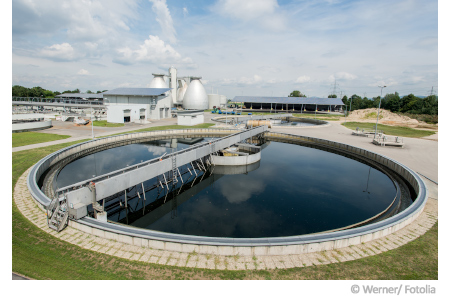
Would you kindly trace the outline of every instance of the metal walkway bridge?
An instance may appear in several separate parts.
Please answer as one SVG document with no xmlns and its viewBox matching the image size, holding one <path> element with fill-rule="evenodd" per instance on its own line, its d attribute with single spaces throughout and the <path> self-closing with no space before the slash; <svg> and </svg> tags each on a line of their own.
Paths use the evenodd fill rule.
<svg viewBox="0 0 450 300">
<path fill-rule="evenodd" d="M 65 209 L 79 209 L 84 211 L 80 215 L 77 211 L 78 217 L 84 217 L 87 213 L 86 207 L 92 203 L 94 210 L 102 212 L 103 210 L 98 201 L 127 190 L 128 188 L 143 184 L 145 181 L 162 175 L 164 179 L 161 184 L 165 183 L 167 187 L 167 180 L 165 173 L 171 174 L 169 179 L 173 183 L 177 183 L 179 177 L 182 181 L 181 175 L 178 168 L 187 164 L 191 164 L 193 172 L 195 168 L 192 163 L 195 162 L 200 170 L 207 171 L 203 161 L 218 151 L 252 137 L 263 133 L 268 130 L 267 126 L 260 126 L 254 128 L 229 135 L 212 141 L 191 146 L 190 148 L 184 149 L 128 167 L 68 186 L 59 189 L 55 191 L 56 196 L 53 200 L 50 206 L 50 211 L 55 210 L 55 208 L 61 206 Z"/>
</svg>

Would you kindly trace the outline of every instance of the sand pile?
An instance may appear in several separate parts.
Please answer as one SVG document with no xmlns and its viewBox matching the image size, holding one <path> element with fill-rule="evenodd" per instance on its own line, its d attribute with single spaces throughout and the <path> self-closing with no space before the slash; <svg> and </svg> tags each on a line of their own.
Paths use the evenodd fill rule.
<svg viewBox="0 0 450 300">
<path fill-rule="evenodd" d="M 424 122 L 420 121 L 388 111 L 389 110 L 380 109 L 379 123 L 389 125 L 403 126 L 410 127 L 414 128 L 420 125 L 428 125 Z M 376 123 L 377 117 L 377 108 L 369 108 L 367 109 L 363 109 L 354 111 L 349 113 L 347 117 L 347 121 Z"/>
</svg>

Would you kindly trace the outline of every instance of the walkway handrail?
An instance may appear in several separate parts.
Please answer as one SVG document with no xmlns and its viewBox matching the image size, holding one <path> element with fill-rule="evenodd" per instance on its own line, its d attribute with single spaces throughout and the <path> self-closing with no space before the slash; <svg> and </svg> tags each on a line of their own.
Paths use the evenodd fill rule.
<svg viewBox="0 0 450 300">
<path fill-rule="evenodd" d="M 215 144 L 219 142 L 241 134 L 247 132 L 257 132 L 256 134 L 262 133 L 265 126 L 259 126 L 252 129 L 243 131 L 232 134 L 218 139 L 210 142 L 206 142 L 197 144 L 185 149 L 182 149 L 164 157 L 160 157 L 151 159 L 140 163 L 117 170 L 101 175 L 92 179 L 85 180 L 65 187 L 59 188 L 55 193 L 63 192 L 67 192 L 70 190 L 78 189 L 84 187 L 88 185 L 92 182 L 97 183 L 106 179 L 132 171 L 158 162 L 164 160 L 170 160 L 172 155 L 179 155 L 188 152 L 190 152 L 208 145 Z M 221 149 L 216 148 L 216 151 Z"/>
<path fill-rule="evenodd" d="M 222 136 L 235 133 L 241 131 L 236 129 L 206 128 L 200 129 L 185 129 L 152 131 L 148 131 L 133 133 L 129 133 L 101 138 L 76 144 L 59 150 L 46 156 L 33 166 L 27 178 L 27 186 L 32 196 L 38 203 L 44 207 L 50 204 L 50 199 L 42 192 L 37 183 L 39 179 L 47 169 L 61 161 L 81 151 L 85 151 L 109 144 L 143 138 L 152 137 L 176 135 L 203 135 L 212 134 Z"/>
</svg>

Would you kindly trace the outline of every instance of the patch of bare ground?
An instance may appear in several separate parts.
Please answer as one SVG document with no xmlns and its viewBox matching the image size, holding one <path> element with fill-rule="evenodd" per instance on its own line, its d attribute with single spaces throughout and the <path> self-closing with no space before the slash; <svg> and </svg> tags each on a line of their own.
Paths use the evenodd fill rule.
<svg viewBox="0 0 450 300">
<path fill-rule="evenodd" d="M 425 122 L 410 118 L 410 117 L 391 112 L 390 110 L 380 109 L 379 123 L 381 124 L 393 126 L 399 126 L 413 128 L 421 130 L 427 130 L 434 131 L 438 130 L 438 124 L 429 124 Z M 376 123 L 377 119 L 377 108 L 369 108 L 367 109 L 363 109 L 357 110 L 350 112 L 347 118 L 347 122 L 361 122 Z M 341 117 L 340 121 L 344 121 L 345 117 Z"/>
</svg>

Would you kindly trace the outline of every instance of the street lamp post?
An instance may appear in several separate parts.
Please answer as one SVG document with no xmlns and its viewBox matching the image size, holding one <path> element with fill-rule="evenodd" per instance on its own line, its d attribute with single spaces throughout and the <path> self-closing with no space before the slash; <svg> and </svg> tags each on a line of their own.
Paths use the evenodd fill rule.
<svg viewBox="0 0 450 300">
<path fill-rule="evenodd" d="M 347 106 L 348 105 L 344 104 L 346 106 L 345 115 L 344 113 L 345 119 L 344 125 L 345 124 L 346 124 L 347 108 Z"/>
<path fill-rule="evenodd" d="M 378 86 L 381 90 L 380 99 L 378 109 L 377 115 L 377 119 L 375 131 L 375 139 L 377 135 L 377 128 L 379 116 L 380 106 L 381 106 L 382 92 L 383 88 L 387 87 L 385 85 L 383 86 Z"/>
<path fill-rule="evenodd" d="M 94 139 L 93 123 L 93 119 L 92 116 L 93 114 L 92 109 L 93 111 L 92 106 L 92 100 L 91 103 L 91 123 L 92 135 L 92 139 Z"/>
</svg>

